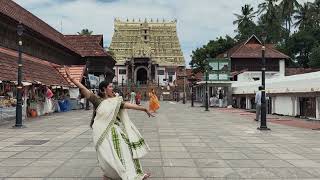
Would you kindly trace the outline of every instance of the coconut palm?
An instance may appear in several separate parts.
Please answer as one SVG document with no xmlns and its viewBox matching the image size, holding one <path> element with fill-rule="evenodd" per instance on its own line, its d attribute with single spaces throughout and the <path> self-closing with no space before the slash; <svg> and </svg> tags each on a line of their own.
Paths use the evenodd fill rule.
<svg viewBox="0 0 320 180">
<path fill-rule="evenodd" d="M 280 4 L 281 10 L 282 11 L 281 14 L 283 19 L 284 19 L 286 27 L 286 28 L 290 33 L 291 29 L 292 17 L 296 10 L 300 8 L 301 6 L 297 0 L 282 0 Z"/>
<path fill-rule="evenodd" d="M 307 2 L 308 3 L 304 3 L 296 12 L 296 16 L 295 14 L 294 19 L 297 21 L 294 24 L 295 27 L 299 27 L 299 28 L 304 30 L 310 23 L 312 18 L 311 7 L 311 3 Z"/>
</svg>

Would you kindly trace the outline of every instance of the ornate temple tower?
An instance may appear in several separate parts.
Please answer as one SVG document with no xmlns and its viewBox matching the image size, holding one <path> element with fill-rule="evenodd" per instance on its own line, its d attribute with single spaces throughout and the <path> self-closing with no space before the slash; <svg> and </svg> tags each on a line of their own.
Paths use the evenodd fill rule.
<svg viewBox="0 0 320 180">
<path fill-rule="evenodd" d="M 180 68 L 185 66 L 185 63 L 183 55 L 177 35 L 177 20 L 167 22 L 169 21 L 162 20 L 161 22 L 158 20 L 130 20 L 122 21 L 119 19 L 114 19 L 114 32 L 109 49 L 112 52 L 117 63 L 114 68 L 115 72 L 115 76 L 114 81 L 120 84 L 125 84 L 129 83 L 134 84 L 152 84 L 169 85 L 174 86 L 174 83 L 177 77 L 177 70 Z"/>
</svg>

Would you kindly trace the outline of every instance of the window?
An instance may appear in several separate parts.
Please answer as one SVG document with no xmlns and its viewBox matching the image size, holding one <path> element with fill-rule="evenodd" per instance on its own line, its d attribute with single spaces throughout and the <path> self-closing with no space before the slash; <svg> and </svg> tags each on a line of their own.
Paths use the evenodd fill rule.
<svg viewBox="0 0 320 180">
<path fill-rule="evenodd" d="M 261 79 L 257 77 L 256 77 L 252 79 L 255 81 L 259 81 Z"/>
<path fill-rule="evenodd" d="M 164 75 L 164 70 L 158 70 L 158 75 Z"/>
<path fill-rule="evenodd" d="M 126 74 L 126 69 L 119 69 L 119 74 Z"/>
<path fill-rule="evenodd" d="M 170 83 L 173 82 L 173 76 L 171 75 L 169 75 L 169 81 Z"/>
<path fill-rule="evenodd" d="M 147 36 L 144 36 L 144 39 L 147 40 Z"/>
<path fill-rule="evenodd" d="M 167 75 L 171 76 L 175 75 L 175 74 L 174 70 L 173 72 L 171 71 L 167 73 L 169 74 Z"/>
</svg>

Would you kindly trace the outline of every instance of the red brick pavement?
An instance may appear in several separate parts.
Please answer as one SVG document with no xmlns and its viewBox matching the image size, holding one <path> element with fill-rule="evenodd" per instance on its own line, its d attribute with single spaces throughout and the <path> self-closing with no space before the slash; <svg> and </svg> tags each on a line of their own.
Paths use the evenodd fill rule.
<svg viewBox="0 0 320 180">
<path fill-rule="evenodd" d="M 320 122 L 314 121 L 309 121 L 292 117 L 285 117 L 273 115 L 269 116 L 269 114 L 267 118 L 268 122 L 284 125 L 285 125 L 293 127 L 303 128 L 307 129 L 320 130 Z M 242 116 L 246 116 L 250 117 L 255 118 L 255 114 L 254 113 L 246 112 L 245 110 L 237 109 L 218 109 L 219 111 L 224 112 L 237 113 Z"/>
</svg>

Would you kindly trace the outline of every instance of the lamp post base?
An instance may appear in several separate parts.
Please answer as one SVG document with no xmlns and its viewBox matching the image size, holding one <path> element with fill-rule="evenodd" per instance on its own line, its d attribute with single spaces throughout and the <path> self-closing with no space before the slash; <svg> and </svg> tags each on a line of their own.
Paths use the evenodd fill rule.
<svg viewBox="0 0 320 180">
<path fill-rule="evenodd" d="M 268 130 L 272 130 L 270 128 L 266 127 L 259 127 L 256 129 L 264 131 Z"/>
<path fill-rule="evenodd" d="M 28 128 L 24 125 L 16 125 L 12 126 L 12 129 L 19 129 Z"/>
</svg>

